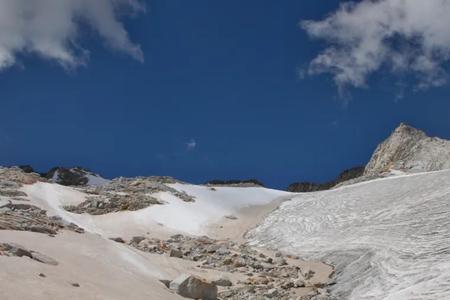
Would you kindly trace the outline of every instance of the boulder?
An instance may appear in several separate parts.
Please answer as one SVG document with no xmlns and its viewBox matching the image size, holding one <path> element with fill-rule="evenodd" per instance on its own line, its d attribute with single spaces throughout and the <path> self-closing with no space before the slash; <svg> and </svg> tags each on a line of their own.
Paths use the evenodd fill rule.
<svg viewBox="0 0 450 300">
<path fill-rule="evenodd" d="M 183 274 L 174 280 L 170 284 L 170 289 L 174 291 L 181 296 L 188 298 L 194 299 L 213 300 L 217 300 L 217 287 L 215 284 L 209 283 L 198 278 L 192 275 L 187 274 Z"/>
</svg>

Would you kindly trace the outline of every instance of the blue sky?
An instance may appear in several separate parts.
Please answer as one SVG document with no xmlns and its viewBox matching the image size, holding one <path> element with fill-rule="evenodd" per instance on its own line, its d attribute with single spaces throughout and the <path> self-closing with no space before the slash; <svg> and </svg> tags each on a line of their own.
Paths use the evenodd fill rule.
<svg viewBox="0 0 450 300">
<path fill-rule="evenodd" d="M 84 66 L 63 68 L 56 60 L 25 52 L 17 52 L 16 63 L 0 72 L 0 91 L 2 114 L 0 121 L 0 165 L 30 164 L 42 171 L 56 165 L 86 167 L 107 176 L 168 175 L 188 181 L 198 183 L 215 178 L 258 178 L 269 186 L 283 188 L 293 181 L 322 181 L 334 178 L 341 170 L 366 163 L 376 146 L 401 122 L 407 122 L 433 135 L 450 138 L 450 106 L 448 85 L 418 90 L 414 87 L 413 74 L 402 76 L 385 71 L 382 67 L 368 76 L 366 87 L 348 87 L 342 98 L 330 73 L 301 77 L 298 70 L 306 70 L 311 61 L 327 46 L 327 41 L 312 38 L 298 25 L 301 20 L 321 20 L 338 9 L 339 1 L 265 1 L 150 0 L 145 2 L 146 11 L 131 18 L 121 18 L 132 42 L 140 45 L 145 59 L 143 63 L 109 44 L 86 26 L 81 26 L 77 43 L 89 51 L 89 59 Z"/>
</svg>

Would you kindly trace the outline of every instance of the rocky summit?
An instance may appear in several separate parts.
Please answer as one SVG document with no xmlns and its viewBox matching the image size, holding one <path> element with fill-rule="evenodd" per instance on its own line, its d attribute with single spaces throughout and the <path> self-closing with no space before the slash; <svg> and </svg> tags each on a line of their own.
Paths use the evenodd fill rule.
<svg viewBox="0 0 450 300">
<path fill-rule="evenodd" d="M 394 131 L 386 140 L 377 147 L 365 169 L 364 175 L 369 176 L 377 175 L 394 170 L 398 170 L 406 172 L 422 172 L 443 170 L 450 168 L 450 141 L 434 137 L 429 137 L 422 131 L 402 123 Z"/>
<path fill-rule="evenodd" d="M 324 183 L 302 182 L 298 182 L 290 184 L 287 190 L 291 192 L 313 192 L 326 190 L 338 187 L 383 177 L 389 176 L 397 172 L 406 173 L 412 173 L 444 170 L 450 168 L 450 141 L 435 137 L 428 137 L 425 132 L 410 126 L 402 122 L 385 141 L 378 145 L 366 166 L 360 167 L 355 167 L 344 171 L 334 180 Z"/>
</svg>

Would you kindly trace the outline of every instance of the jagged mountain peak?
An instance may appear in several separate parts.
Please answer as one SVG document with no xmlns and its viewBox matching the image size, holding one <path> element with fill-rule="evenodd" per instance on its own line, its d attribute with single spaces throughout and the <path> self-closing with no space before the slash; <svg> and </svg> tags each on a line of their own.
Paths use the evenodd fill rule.
<svg viewBox="0 0 450 300">
<path fill-rule="evenodd" d="M 413 172 L 436 171 L 450 168 L 450 141 L 434 137 L 427 136 L 425 132 L 403 123 L 401 123 L 386 140 L 379 145 L 376 149 L 365 169 L 365 175 L 377 175 L 394 170 L 400 170 L 406 172 Z"/>
<path fill-rule="evenodd" d="M 427 137 L 427 136 L 424 131 L 418 129 L 407 124 L 402 122 L 399 126 L 395 129 L 390 138 L 394 136 L 400 136 L 416 138 L 423 138 Z"/>
</svg>

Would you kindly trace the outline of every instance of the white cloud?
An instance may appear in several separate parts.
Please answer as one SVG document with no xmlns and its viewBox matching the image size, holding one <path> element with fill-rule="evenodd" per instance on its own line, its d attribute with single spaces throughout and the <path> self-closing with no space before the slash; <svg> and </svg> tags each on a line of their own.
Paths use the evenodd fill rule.
<svg viewBox="0 0 450 300">
<path fill-rule="evenodd" d="M 190 139 L 190 140 L 187 144 L 186 142 L 186 147 L 188 151 L 190 151 L 194 150 L 197 146 L 197 144 L 195 140 L 194 139 Z"/>
<path fill-rule="evenodd" d="M 369 76 L 376 71 L 385 70 L 397 74 L 413 75 L 417 81 L 417 87 L 421 89 L 436 86 L 444 85 L 447 81 L 447 73 L 444 68 L 444 64 L 450 60 L 450 0 L 365 0 L 357 2 L 348 2 L 341 5 L 339 9 L 321 21 L 303 21 L 301 25 L 311 37 L 326 40 L 329 44 L 323 51 L 314 58 L 309 67 L 309 74 L 332 73 L 335 82 L 341 91 L 350 86 L 357 87 L 365 87 Z"/>
<path fill-rule="evenodd" d="M 86 25 L 92 29 L 105 41 L 107 46 L 113 49 L 127 53 L 136 59 L 142 61 L 144 57 L 139 46 L 131 42 L 127 32 L 117 16 L 125 12 L 134 13 L 143 9 L 140 0 L 14 0 L 0 0 L 0 70 L 16 64 L 18 55 L 30 54 L 39 56 L 43 58 L 56 61 L 65 67 L 73 67 L 85 63 L 89 52 L 79 44 L 80 24 Z"/>
</svg>

